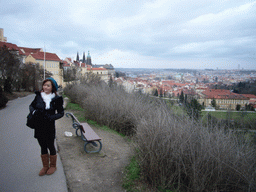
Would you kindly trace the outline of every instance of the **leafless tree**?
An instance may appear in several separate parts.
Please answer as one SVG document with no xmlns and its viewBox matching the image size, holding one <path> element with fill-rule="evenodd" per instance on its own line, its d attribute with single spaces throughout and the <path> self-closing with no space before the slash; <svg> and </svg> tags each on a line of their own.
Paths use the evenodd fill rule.
<svg viewBox="0 0 256 192">
<path fill-rule="evenodd" d="M 13 88 L 13 83 L 17 81 L 21 64 L 19 56 L 16 50 L 9 50 L 7 46 L 4 45 L 4 46 L 0 48 L 0 85 L 4 87 L 4 91 L 7 92 L 12 92 Z"/>
</svg>

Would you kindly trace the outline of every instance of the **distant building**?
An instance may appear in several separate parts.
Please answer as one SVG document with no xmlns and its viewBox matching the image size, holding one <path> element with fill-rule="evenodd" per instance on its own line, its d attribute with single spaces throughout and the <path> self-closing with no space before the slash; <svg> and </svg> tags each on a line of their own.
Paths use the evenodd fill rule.
<svg viewBox="0 0 256 192">
<path fill-rule="evenodd" d="M 0 42 L 7 42 L 7 37 L 4 37 L 4 29 L 2 28 L 0 28 Z"/>
<path fill-rule="evenodd" d="M 92 65 L 91 58 L 89 50 L 88 53 L 86 63 L 88 65 Z"/>
<path fill-rule="evenodd" d="M 240 105 L 241 107 L 245 107 L 246 104 L 249 104 L 249 98 L 246 97 L 240 94 L 237 94 L 232 92 L 228 90 L 218 89 L 210 89 L 205 91 L 204 91 L 199 95 L 201 95 L 199 100 L 198 100 L 200 104 L 204 104 L 205 107 L 211 106 L 213 99 L 216 101 L 216 105 L 221 109 L 230 109 L 235 110 L 237 105 Z"/>
<path fill-rule="evenodd" d="M 101 78 L 101 79 L 105 81 L 109 80 L 111 76 L 114 77 L 115 77 L 115 70 L 112 64 L 106 64 L 102 65 L 98 64 L 92 64 L 92 59 L 90 53 L 90 51 L 88 51 L 88 54 L 85 60 L 85 53 L 83 53 L 83 59 L 81 60 L 79 60 L 79 55 L 77 51 L 77 59 L 74 63 L 76 66 L 80 68 L 79 70 L 81 71 L 82 75 L 90 71 L 94 73 L 94 74 L 98 74 Z"/>
<path fill-rule="evenodd" d="M 90 65 L 88 65 L 87 68 L 87 73 L 90 73 L 91 72 L 96 75 L 100 77 L 101 79 L 102 80 L 106 82 L 109 80 L 108 74 L 108 70 L 104 68 L 94 68 Z"/>
<path fill-rule="evenodd" d="M 45 69 L 53 74 L 52 77 L 56 80 L 59 85 L 62 85 L 63 83 L 63 79 L 61 65 L 61 59 L 54 53 L 44 52 L 40 51 L 35 53 L 31 53 L 26 57 L 25 62 L 26 63 L 37 63 L 41 66 L 44 66 L 44 60 L 45 62 Z"/>
<path fill-rule="evenodd" d="M 111 65 L 113 64 L 108 64 L 102 65 L 96 64 L 91 66 L 94 68 L 103 68 L 107 69 L 108 73 L 109 78 L 110 76 L 115 77 L 115 70 L 113 66 Z"/>
<path fill-rule="evenodd" d="M 4 46 L 4 45 L 8 47 L 8 49 L 13 51 L 15 54 L 19 55 L 20 61 L 25 64 L 28 63 L 33 63 L 37 64 L 37 62 L 40 66 L 44 66 L 44 58 L 45 60 L 45 69 L 53 74 L 53 76 L 52 77 L 57 81 L 59 85 L 62 85 L 63 83 L 62 67 L 62 63 L 59 57 L 54 53 L 45 52 L 45 58 L 44 55 L 43 49 L 39 48 L 35 48 L 19 47 L 15 44 L 4 42 L 0 42 L 0 47 Z"/>
<path fill-rule="evenodd" d="M 249 104 L 255 105 L 256 103 L 256 95 L 250 94 L 240 94 L 243 95 L 245 97 L 249 99 Z"/>
</svg>

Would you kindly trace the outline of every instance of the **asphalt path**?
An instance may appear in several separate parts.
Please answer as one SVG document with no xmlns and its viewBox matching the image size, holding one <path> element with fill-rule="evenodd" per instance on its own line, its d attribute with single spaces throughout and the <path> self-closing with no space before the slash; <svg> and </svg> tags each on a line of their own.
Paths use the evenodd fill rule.
<svg viewBox="0 0 256 192">
<path fill-rule="evenodd" d="M 52 175 L 39 176 L 38 174 L 42 166 L 40 155 L 40 148 L 34 136 L 34 131 L 26 126 L 26 117 L 29 111 L 28 107 L 35 95 L 29 95 L 29 96 L 9 101 L 6 108 L 0 110 L 0 181 L 0 192 L 67 192 L 66 178 L 64 173 L 62 163 L 58 154 L 57 165 L 57 171 Z"/>
</svg>

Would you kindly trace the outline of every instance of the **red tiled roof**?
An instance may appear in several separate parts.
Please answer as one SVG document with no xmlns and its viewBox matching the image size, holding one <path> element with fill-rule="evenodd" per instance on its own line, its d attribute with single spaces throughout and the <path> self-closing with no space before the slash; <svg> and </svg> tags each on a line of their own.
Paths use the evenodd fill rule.
<svg viewBox="0 0 256 192">
<path fill-rule="evenodd" d="M 70 67 L 70 65 L 66 63 L 65 64 L 64 62 L 63 67 Z"/>
<path fill-rule="evenodd" d="M 26 56 L 30 55 L 34 57 L 35 59 L 40 60 L 44 60 L 44 52 L 39 51 L 42 49 L 38 48 L 31 48 L 23 47 L 19 47 L 15 44 L 4 42 L 0 42 L 0 47 L 3 47 L 5 45 L 10 49 L 15 49 L 13 50 L 19 51 L 19 55 L 26 55 Z M 45 57 L 46 60 L 55 61 L 61 61 L 59 57 L 54 53 L 50 53 L 46 52 Z"/>
<path fill-rule="evenodd" d="M 59 57 L 54 53 L 51 53 L 45 52 L 45 60 L 52 61 L 61 61 Z M 44 52 L 38 52 L 33 54 L 29 54 L 37 60 L 44 60 Z"/>
<path fill-rule="evenodd" d="M 31 53 L 36 53 L 41 51 L 41 48 L 31 48 L 23 47 L 19 47 L 19 48 L 24 55 L 29 55 Z"/>
<path fill-rule="evenodd" d="M 196 95 L 196 92 L 193 90 L 184 89 L 183 92 L 184 94 L 189 95 L 194 95 L 192 96 Z"/>
<path fill-rule="evenodd" d="M 203 94 L 207 97 L 205 98 L 214 99 L 212 98 L 217 99 L 233 99 L 246 100 L 247 98 L 240 94 L 238 94 L 234 93 L 229 90 L 217 89 L 209 89 L 211 90 L 207 90 L 201 93 Z"/>
<path fill-rule="evenodd" d="M 174 81 L 170 80 L 172 81 L 162 81 L 162 85 L 170 86 L 174 86 L 181 87 L 185 86 L 187 84 L 178 83 Z"/>
<path fill-rule="evenodd" d="M 13 50 L 12 49 L 16 51 L 19 51 L 19 54 L 21 54 L 21 52 L 17 45 L 15 44 L 10 43 L 6 42 L 0 42 L 0 47 L 3 47 L 5 45 L 9 50 Z"/>
<path fill-rule="evenodd" d="M 248 98 L 252 99 L 256 99 L 256 95 L 250 94 L 240 94 Z"/>
<path fill-rule="evenodd" d="M 95 68 L 87 67 L 87 70 L 108 70 L 104 68 Z"/>
<path fill-rule="evenodd" d="M 70 67 L 70 65 L 67 61 L 63 60 L 62 59 L 63 67 Z"/>
</svg>

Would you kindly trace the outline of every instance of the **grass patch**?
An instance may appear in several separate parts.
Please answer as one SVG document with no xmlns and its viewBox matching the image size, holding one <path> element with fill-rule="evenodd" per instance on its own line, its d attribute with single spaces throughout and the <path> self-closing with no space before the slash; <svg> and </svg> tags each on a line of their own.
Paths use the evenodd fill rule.
<svg viewBox="0 0 256 192">
<path fill-rule="evenodd" d="M 139 191 L 141 190 L 136 189 L 138 181 L 140 178 L 140 167 L 138 162 L 135 156 L 131 159 L 129 166 L 128 164 L 125 169 L 125 175 L 126 173 L 122 187 L 128 191 L 134 191 L 132 192 Z"/>
<path fill-rule="evenodd" d="M 79 106 L 81 105 L 69 102 L 66 107 L 66 110 L 70 110 L 81 111 L 86 111 L 81 107 Z"/>
<path fill-rule="evenodd" d="M 213 115 L 211 116 L 218 118 L 216 119 L 220 119 L 227 120 L 228 118 L 230 119 L 237 120 L 241 120 L 239 119 L 244 118 L 245 121 L 249 121 L 256 120 L 256 113 L 248 112 L 242 112 L 244 111 L 238 112 L 223 112 L 213 111 L 209 112 L 205 111 L 201 111 L 203 112 L 201 113 L 203 117 L 207 115 L 208 114 Z"/>
<path fill-rule="evenodd" d="M 79 122 L 84 122 L 88 120 L 86 118 L 85 120 L 84 112 L 85 110 L 78 105 L 80 104 L 77 104 L 69 102 L 67 105 L 65 110 L 69 110 L 74 111 L 73 113 L 76 118 L 77 118 Z"/>
<path fill-rule="evenodd" d="M 125 135 L 118 132 L 106 126 L 102 126 L 96 123 L 98 122 L 91 120 L 86 120 L 87 123 L 101 129 L 105 131 L 119 135 L 122 137 L 127 137 Z"/>
<path fill-rule="evenodd" d="M 187 114 L 184 110 L 184 109 L 181 108 L 183 107 L 172 105 L 174 106 L 171 106 L 172 111 L 173 109 L 174 114 L 178 115 L 179 116 L 187 116 Z"/>
</svg>

